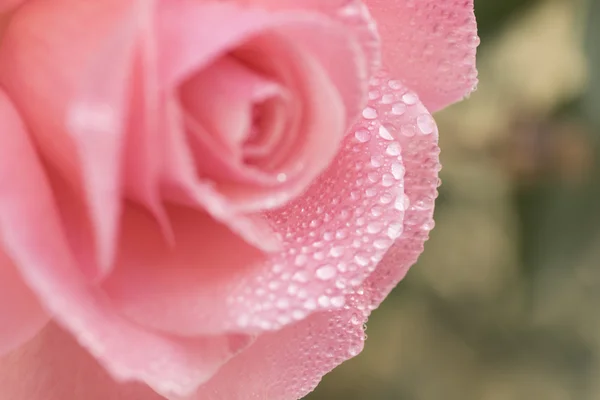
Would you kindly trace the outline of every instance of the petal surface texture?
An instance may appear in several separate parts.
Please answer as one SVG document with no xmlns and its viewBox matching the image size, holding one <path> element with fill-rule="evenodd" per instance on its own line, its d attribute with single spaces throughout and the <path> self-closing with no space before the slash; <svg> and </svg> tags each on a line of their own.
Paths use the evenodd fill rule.
<svg viewBox="0 0 600 400">
<path fill-rule="evenodd" d="M 0 234 L 0 356 L 28 340 L 47 322 L 49 318 L 36 297 L 23 281 L 13 261 L 6 253 L 4 249 L 4 239 Z M 0 135 L 0 193 L 4 193 L 0 198 L 0 213 L 11 213 L 18 206 L 19 198 L 14 196 L 5 195 L 20 186 L 35 196 L 37 189 L 35 185 L 25 181 L 27 171 L 36 167 L 29 164 L 31 160 L 23 155 L 23 150 L 27 151 L 28 139 L 26 129 L 13 105 L 4 92 L 0 90 L 0 119 L 3 132 Z M 34 226 L 37 222 L 34 215 L 22 222 Z M 8 226 L 0 226 L 0 230 L 12 229 Z M 37 250 L 32 247 L 31 251 Z"/>
<path fill-rule="evenodd" d="M 383 66 L 390 71 L 391 75 L 401 80 L 408 87 L 419 95 L 424 105 L 433 113 L 463 98 L 473 90 L 477 83 L 477 73 L 475 65 L 476 48 L 479 43 L 473 5 L 473 0 L 364 0 L 377 23 L 382 42 L 383 52 Z"/>
</svg>

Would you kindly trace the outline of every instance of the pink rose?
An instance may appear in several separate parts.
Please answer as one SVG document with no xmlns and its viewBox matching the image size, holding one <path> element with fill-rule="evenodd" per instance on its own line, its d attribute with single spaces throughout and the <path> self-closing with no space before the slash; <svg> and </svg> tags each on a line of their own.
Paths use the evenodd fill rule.
<svg viewBox="0 0 600 400">
<path fill-rule="evenodd" d="M 363 323 L 419 256 L 430 229 L 439 169 L 436 127 L 430 113 L 464 97 L 476 84 L 474 61 L 477 38 L 471 0 L 243 0 L 104 0 L 0 1 L 0 117 L 4 128 L 0 144 L 0 400 L 132 399 L 245 400 L 249 399 L 296 400 L 312 390 L 324 374 L 361 351 L 364 339 Z"/>
</svg>

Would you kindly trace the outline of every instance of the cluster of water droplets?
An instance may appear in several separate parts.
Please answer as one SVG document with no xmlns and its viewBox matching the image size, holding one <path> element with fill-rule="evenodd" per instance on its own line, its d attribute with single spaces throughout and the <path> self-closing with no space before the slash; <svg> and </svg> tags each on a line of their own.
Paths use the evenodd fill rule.
<svg viewBox="0 0 600 400">
<path fill-rule="evenodd" d="M 394 15 L 399 16 L 394 21 L 393 31 L 394 47 L 386 50 L 395 54 L 400 67 L 403 81 L 407 86 L 417 88 L 425 104 L 441 107 L 450 102 L 455 101 L 470 90 L 477 81 L 477 72 L 475 66 L 476 49 L 479 43 L 472 1 L 460 0 L 404 0 L 394 5 Z"/>
<path fill-rule="evenodd" d="M 404 88 L 400 82 L 386 79 L 381 75 L 372 80 L 369 101 L 360 120 L 346 136 L 340 152 L 330 167 L 308 190 L 305 195 L 278 211 L 269 214 L 268 218 L 281 237 L 284 251 L 272 258 L 262 273 L 256 274 L 227 297 L 238 329 L 275 330 L 320 310 L 348 309 L 350 322 L 362 325 L 371 308 L 361 286 L 367 277 L 372 274 L 391 246 L 403 233 L 406 224 L 405 211 L 412 207 L 432 209 L 433 198 L 421 198 L 413 205 L 403 181 L 413 173 L 406 169 L 405 156 L 411 157 L 423 150 L 420 142 L 435 142 L 435 138 L 421 140 L 437 132 L 433 120 L 420 103 L 418 97 Z"/>
</svg>

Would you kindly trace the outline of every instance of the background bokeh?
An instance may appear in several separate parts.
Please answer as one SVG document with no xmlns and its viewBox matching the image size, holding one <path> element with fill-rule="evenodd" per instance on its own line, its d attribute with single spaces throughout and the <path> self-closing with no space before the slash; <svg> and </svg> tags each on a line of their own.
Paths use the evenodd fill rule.
<svg viewBox="0 0 600 400">
<path fill-rule="evenodd" d="M 475 0 L 482 44 L 478 54 L 480 85 L 470 99 L 435 115 L 440 128 L 443 170 L 435 227 L 422 257 L 379 310 L 375 311 L 368 324 L 368 338 L 364 352 L 325 377 L 321 385 L 306 400 L 600 400 L 600 162 L 598 140 L 600 136 L 600 0 Z"/>
</svg>

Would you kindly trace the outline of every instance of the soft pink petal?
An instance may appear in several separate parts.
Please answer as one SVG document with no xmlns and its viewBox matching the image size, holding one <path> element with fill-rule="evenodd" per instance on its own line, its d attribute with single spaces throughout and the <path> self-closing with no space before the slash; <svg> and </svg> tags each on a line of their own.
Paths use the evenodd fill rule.
<svg viewBox="0 0 600 400">
<path fill-rule="evenodd" d="M 120 291 L 131 295 L 119 297 L 120 305 L 139 321 L 157 327 L 160 320 L 168 322 L 162 327 L 184 335 L 230 331 L 258 332 L 277 329 L 319 310 L 340 309 L 347 303 L 346 295 L 357 290 L 403 231 L 405 210 L 409 203 L 403 181 L 405 174 L 404 156 L 415 157 L 424 152 L 426 160 L 420 158 L 410 163 L 420 162 L 428 173 L 437 173 L 437 132 L 430 115 L 412 92 L 408 92 L 400 82 L 379 78 L 374 80 L 371 90 L 373 99 L 365 110 L 363 120 L 356 125 L 345 139 L 340 153 L 326 172 L 302 196 L 279 211 L 268 214 L 270 224 L 282 239 L 282 250 L 271 254 L 266 262 L 260 263 L 260 257 L 255 257 L 245 266 L 238 264 L 221 265 L 212 275 L 218 283 L 209 283 L 207 269 L 213 266 L 202 262 L 203 245 L 219 250 L 211 240 L 218 239 L 222 230 L 200 221 L 206 217 L 189 215 L 179 219 L 177 232 L 183 232 L 183 258 L 195 268 L 173 268 L 173 258 L 160 259 L 150 252 L 148 263 L 157 269 L 151 274 L 144 274 L 142 269 L 130 276 L 126 268 L 119 280 Z M 216 236 L 202 245 L 203 229 L 214 230 Z M 234 241 L 231 246 L 241 253 L 246 248 Z M 437 180 L 424 182 L 434 191 Z M 176 160 L 184 169 L 186 157 L 180 157 Z M 164 279 L 172 279 L 169 284 L 160 289 Z M 382 292 L 397 282 L 389 280 Z M 153 233 L 139 236 L 140 242 Z M 430 207 L 432 203 L 424 203 L 418 207 Z M 197 242 L 197 248 L 184 244 Z M 149 295 L 155 291 L 160 294 L 153 298 Z M 417 256 L 411 253 L 407 263 Z M 154 241 L 149 247 L 159 249 Z"/>
<path fill-rule="evenodd" d="M 4 13 L 10 11 L 11 11 L 22 4 L 28 0 L 0 0 L 0 13 Z"/>
<path fill-rule="evenodd" d="M 392 80 L 384 73 L 378 78 L 379 82 L 372 88 L 379 91 L 382 97 L 372 100 L 373 106 L 378 108 L 381 122 L 385 125 L 397 127 L 389 130 L 402 145 L 405 175 L 406 210 L 402 230 L 402 234 L 386 254 L 373 273 L 366 281 L 363 287 L 365 294 L 359 300 L 368 310 L 377 307 L 408 271 L 411 266 L 415 263 L 422 252 L 429 233 L 434 228 L 433 211 L 439 183 L 438 174 L 440 168 L 437 126 L 428 111 L 419 101 L 415 94 L 406 90 L 400 82 Z M 406 121 L 408 117 L 412 123 L 399 126 L 398 121 Z M 393 96 L 394 100 L 387 105 L 387 96 Z M 403 117 L 396 115 L 401 110 L 406 110 Z M 403 131 L 407 127 L 411 127 L 410 131 Z M 402 133 L 410 133 L 409 137 Z"/>
<path fill-rule="evenodd" d="M 364 338 L 362 323 L 357 320 L 351 311 L 343 311 L 317 313 L 302 321 L 284 328 L 279 331 L 261 335 L 255 343 L 227 364 L 206 384 L 194 395 L 184 400 L 298 400 L 314 389 L 324 375 L 342 362 L 357 355 L 362 350 Z"/>
<path fill-rule="evenodd" d="M 393 76 L 401 80 L 412 90 L 418 93 L 424 105 L 433 112 L 461 99 L 472 91 L 477 83 L 477 72 L 475 66 L 475 52 L 479 42 L 473 7 L 473 0 L 364 0 L 377 23 L 383 46 L 383 64 Z"/>
<path fill-rule="evenodd" d="M 309 10 L 316 11 L 323 14 L 344 25 L 348 30 L 348 34 L 353 35 L 358 39 L 363 50 L 368 59 L 368 64 L 370 67 L 370 72 L 373 73 L 380 67 L 380 41 L 376 23 L 370 14 L 368 9 L 361 0 L 228 0 L 238 4 L 266 8 L 270 10 L 300 10 L 304 11 Z"/>
<path fill-rule="evenodd" d="M 206 3 L 187 0 L 176 2 L 162 1 L 158 11 L 159 19 L 158 47 L 162 50 L 159 69 L 163 84 L 168 87 L 185 79 L 208 64 L 216 58 L 225 54 L 256 36 L 270 31 L 281 35 L 289 40 L 291 44 L 314 57 L 326 72 L 328 77 L 339 92 L 349 117 L 355 118 L 364 103 L 368 61 L 358 39 L 352 37 L 347 30 L 333 23 L 322 14 L 303 10 L 271 12 L 263 8 L 241 8 L 230 2 L 210 2 Z M 266 55 L 277 59 L 278 54 Z M 338 61 L 345 60 L 344 64 Z"/>
<path fill-rule="evenodd" d="M 32 292 L 22 280 L 17 270 L 10 259 L 0 250 L 0 356 L 17 347 L 35 335 L 44 325 L 48 321 L 49 317 L 40 305 L 38 300 Z"/>
<path fill-rule="evenodd" d="M 263 253 L 247 244 L 224 225 L 217 222 L 205 213 L 185 207 L 168 206 L 167 213 L 173 227 L 175 246 L 171 247 L 164 239 L 153 217 L 139 207 L 129 206 L 124 213 L 122 236 L 116 268 L 103 284 L 104 289 L 111 299 L 111 303 L 130 318 L 147 327 L 176 334 L 191 335 L 208 332 L 210 328 L 228 323 L 222 321 L 228 314 L 225 297 L 245 281 L 253 277 L 264 258 Z"/>
<path fill-rule="evenodd" d="M 0 54 L 0 80 L 14 100 L 27 121 L 35 141 L 47 161 L 73 190 L 76 198 L 85 199 L 85 205 L 79 208 L 89 208 L 89 221 L 80 222 L 93 232 L 86 236 L 94 242 L 85 246 L 96 251 L 99 269 L 87 271 L 91 276 L 102 275 L 110 265 L 119 212 L 120 178 L 120 163 L 123 140 L 124 99 L 127 94 L 127 82 L 135 22 L 135 8 L 131 3 L 114 0 L 98 2 L 82 2 L 75 0 L 62 0 L 52 1 L 30 0 L 13 17 L 4 37 Z M 71 212 L 67 207 L 62 213 Z"/>
<path fill-rule="evenodd" d="M 220 143 L 227 152 L 229 157 L 236 157 L 240 160 L 243 143 L 250 136 L 253 125 L 253 108 L 274 97 L 279 97 L 283 95 L 282 88 L 278 84 L 255 72 L 240 62 L 231 57 L 223 57 L 196 75 L 180 88 L 180 94 L 185 110 L 208 130 L 210 135 Z"/>
<path fill-rule="evenodd" d="M 95 359 L 83 348 L 78 345 L 74 338 L 52 322 L 27 344 L 0 359 L 0 400 L 164 400 L 164 397 L 157 394 L 144 384 L 138 383 L 121 383 L 112 379 Z"/>
<path fill-rule="evenodd" d="M 373 80 L 371 88 L 373 95 L 369 106 L 376 109 L 382 126 L 387 126 L 387 133 L 401 144 L 406 183 L 405 188 L 407 199 L 398 198 L 407 208 L 403 225 L 389 225 L 386 233 L 392 237 L 402 234 L 384 259 L 364 284 L 348 291 L 345 298 L 346 306 L 340 311 L 313 314 L 301 322 L 285 327 L 280 331 L 260 336 L 256 342 L 225 366 L 193 396 L 185 400 L 295 400 L 302 397 L 314 388 L 323 374 L 347 359 L 357 355 L 362 349 L 363 334 L 362 326 L 370 313 L 398 282 L 421 253 L 428 232 L 433 227 L 432 212 L 438 181 L 437 174 L 439 167 L 437 140 L 437 129 L 429 113 L 414 94 L 406 89 L 399 81 L 391 80 L 383 73 Z M 353 130 L 360 142 L 372 142 L 375 136 L 367 136 L 359 128 Z M 383 196 L 385 203 L 391 197 Z"/>
<path fill-rule="evenodd" d="M 13 165 L 9 168 L 1 168 L 3 182 L 7 184 L 0 197 L 0 238 L 6 253 L 13 261 L 27 285 L 37 294 L 56 320 L 67 328 L 102 364 L 116 379 L 144 381 L 162 394 L 185 395 L 212 376 L 219 367 L 251 341 L 250 337 L 233 335 L 186 339 L 163 335 L 148 330 L 126 320 L 118 314 L 104 293 L 92 286 L 79 269 L 70 251 L 49 184 L 33 146 L 28 137 L 13 131 L 9 136 L 11 146 L 6 148 Z"/>
<path fill-rule="evenodd" d="M 0 355 L 21 344 L 32 337 L 47 321 L 49 317 L 40 305 L 38 300 L 23 281 L 12 260 L 3 251 L 4 244 L 0 236 Z M 19 116 L 5 93 L 0 91 L 0 118 L 2 129 L 0 136 L 0 208 L 5 212 L 9 212 L 17 206 L 14 202 L 19 199 L 12 199 L 7 194 L 14 190 L 13 187 L 19 183 L 14 180 L 23 178 L 16 177 L 12 171 L 26 171 L 31 168 L 27 163 L 27 158 L 22 156 L 23 144 L 26 140 L 27 133 Z M 36 191 L 35 186 L 29 186 L 33 195 Z M 35 224 L 34 216 L 26 223 Z"/>
</svg>

